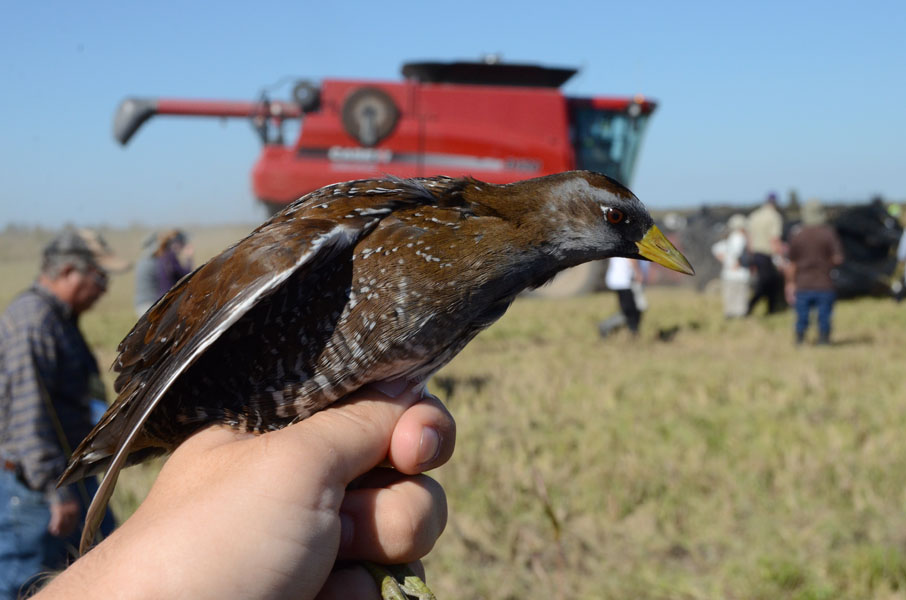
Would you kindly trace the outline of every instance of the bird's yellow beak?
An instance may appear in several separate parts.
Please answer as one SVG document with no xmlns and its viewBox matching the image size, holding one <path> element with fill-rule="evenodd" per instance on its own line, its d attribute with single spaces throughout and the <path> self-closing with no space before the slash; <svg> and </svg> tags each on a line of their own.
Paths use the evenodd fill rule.
<svg viewBox="0 0 906 600">
<path fill-rule="evenodd" d="M 641 256 L 675 271 L 694 276 L 694 269 L 688 261 L 662 233 L 657 226 L 652 225 L 641 241 L 636 242 Z"/>
</svg>

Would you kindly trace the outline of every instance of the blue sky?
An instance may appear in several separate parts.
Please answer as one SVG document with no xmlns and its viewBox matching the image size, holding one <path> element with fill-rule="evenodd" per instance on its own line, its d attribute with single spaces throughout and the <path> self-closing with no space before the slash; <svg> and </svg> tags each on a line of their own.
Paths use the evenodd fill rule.
<svg viewBox="0 0 906 600">
<path fill-rule="evenodd" d="M 695 206 L 712 202 L 753 203 L 772 190 L 828 200 L 866 199 L 873 194 L 906 201 L 906 3 L 901 2 L 627 2 L 474 2 L 230 2 L 12 2 L 0 2 L 0 223 L 110 225 L 252 221 L 263 217 L 250 192 L 249 170 L 261 148 L 247 122 L 165 118 L 150 121 L 124 149 L 110 136 L 113 111 L 125 95 L 253 100 L 263 88 L 286 78 L 336 77 L 398 79 L 400 65 L 407 60 L 475 59 L 485 53 L 501 53 L 505 60 L 582 68 L 565 89 L 572 95 L 643 94 L 660 102 L 649 127 L 631 187 L 650 207 Z M 289 86 L 282 86 L 274 97 L 288 97 Z"/>
</svg>

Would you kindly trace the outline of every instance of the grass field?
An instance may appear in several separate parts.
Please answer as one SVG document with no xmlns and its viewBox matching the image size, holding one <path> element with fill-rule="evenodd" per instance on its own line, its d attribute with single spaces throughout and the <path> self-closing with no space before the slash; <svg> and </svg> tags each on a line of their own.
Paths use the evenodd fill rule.
<svg viewBox="0 0 906 600">
<path fill-rule="evenodd" d="M 615 311 L 615 298 L 607 294 L 564 300 L 523 299 L 435 377 L 430 388 L 450 406 L 458 425 L 457 452 L 449 464 L 433 473 L 446 489 L 450 505 L 449 526 L 426 562 L 430 582 L 441 600 L 481 598 L 747 599 L 906 598 L 906 398 L 903 393 L 906 358 L 906 307 L 873 298 L 838 303 L 833 347 L 793 346 L 792 315 L 724 322 L 717 297 L 683 289 L 652 289 L 640 340 L 597 338 L 596 322 Z M 131 326 L 131 274 L 115 278 L 109 295 L 83 320 L 86 334 L 104 364 L 112 362 L 116 344 Z M 0 306 L 33 277 L 40 235 L 8 232 L 0 237 Z M 123 518 L 141 498 L 155 471 L 153 467 L 132 469 L 122 477 L 114 506 Z M 199 256 L 206 257 L 243 232 L 239 229 L 193 231 Z M 135 255 L 143 232 L 110 232 L 111 243 L 126 255 Z M 657 330 L 680 327 L 672 342 L 657 341 Z"/>
</svg>

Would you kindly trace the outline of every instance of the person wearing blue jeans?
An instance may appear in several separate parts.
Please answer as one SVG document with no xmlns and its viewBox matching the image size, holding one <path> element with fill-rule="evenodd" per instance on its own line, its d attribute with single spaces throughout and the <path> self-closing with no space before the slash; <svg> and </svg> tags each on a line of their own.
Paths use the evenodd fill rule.
<svg viewBox="0 0 906 600">
<path fill-rule="evenodd" d="M 831 330 L 831 319 L 836 296 L 835 291 L 819 290 L 800 290 L 796 292 L 794 301 L 796 313 L 795 333 L 797 342 L 801 343 L 809 326 L 811 310 L 817 309 L 817 321 L 819 336 L 818 340 L 820 344 L 829 343 Z"/>
<path fill-rule="evenodd" d="M 24 597 L 47 576 L 66 567 L 78 554 L 81 523 L 67 535 L 61 537 L 50 533 L 48 526 L 53 516 L 44 493 L 30 489 L 12 470 L 4 468 L 0 472 L 0 498 L 4 499 L 0 510 L 0 598 L 9 599 Z M 84 513 L 97 488 L 96 478 L 88 478 L 79 493 L 80 514 Z M 103 537 L 109 535 L 115 526 L 112 514 L 108 510 L 100 528 Z"/>
<path fill-rule="evenodd" d="M 786 287 L 787 299 L 795 306 L 797 314 L 795 332 L 797 344 L 804 342 L 812 309 L 816 307 L 818 314 L 818 344 L 830 344 L 832 310 L 836 297 L 833 279 L 833 269 L 843 262 L 842 244 L 835 230 L 826 224 L 822 207 L 817 200 L 809 200 L 802 208 L 802 226 L 791 235 L 788 254 L 789 262 Z"/>
<path fill-rule="evenodd" d="M 18 598 L 45 573 L 62 568 L 74 557 L 87 505 L 97 486 L 93 481 L 57 487 L 57 482 L 73 449 L 93 427 L 92 406 L 103 400 L 105 392 L 96 360 L 80 330 L 78 318 L 106 292 L 109 272 L 123 269 L 126 263 L 114 256 L 97 232 L 69 228 L 60 233 L 44 250 L 40 273 L 32 286 L 17 296 L 0 314 L 0 598 Z M 104 530 L 112 530 L 112 518 L 108 513 Z"/>
</svg>

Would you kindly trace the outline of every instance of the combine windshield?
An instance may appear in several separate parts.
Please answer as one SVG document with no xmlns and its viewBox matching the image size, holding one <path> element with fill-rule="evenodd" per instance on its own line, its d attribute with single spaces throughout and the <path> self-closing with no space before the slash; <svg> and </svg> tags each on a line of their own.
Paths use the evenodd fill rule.
<svg viewBox="0 0 906 600">
<path fill-rule="evenodd" d="M 630 105 L 630 111 L 621 111 L 595 108 L 588 106 L 573 106 L 572 111 L 573 136 L 578 168 L 599 172 L 614 178 L 626 185 L 630 185 L 644 130 L 650 115 L 632 109 L 638 106 Z"/>
</svg>

